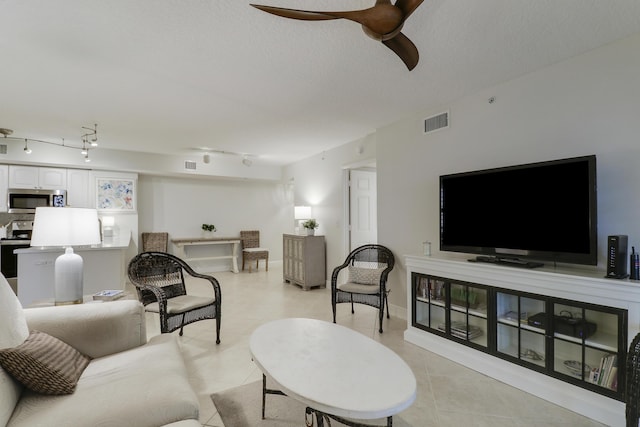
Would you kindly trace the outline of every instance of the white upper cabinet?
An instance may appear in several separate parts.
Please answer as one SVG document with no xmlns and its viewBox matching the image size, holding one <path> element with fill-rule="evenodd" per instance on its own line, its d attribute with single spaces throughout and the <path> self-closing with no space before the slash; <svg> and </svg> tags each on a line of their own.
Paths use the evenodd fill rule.
<svg viewBox="0 0 640 427">
<path fill-rule="evenodd" d="M 27 166 L 19 166 L 9 165 L 9 188 L 40 189 L 67 189 L 67 170 L 62 168 L 54 168 Z"/>
<path fill-rule="evenodd" d="M 89 170 L 71 169 L 67 169 L 67 205 L 72 207 L 87 208 L 95 208 L 95 203 L 92 207 L 89 196 Z"/>
</svg>

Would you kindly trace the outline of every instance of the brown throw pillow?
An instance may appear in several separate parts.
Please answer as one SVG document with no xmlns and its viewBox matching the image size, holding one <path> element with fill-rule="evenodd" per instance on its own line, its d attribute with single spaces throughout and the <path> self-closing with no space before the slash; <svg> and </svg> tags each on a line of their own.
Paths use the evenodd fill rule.
<svg viewBox="0 0 640 427">
<path fill-rule="evenodd" d="M 76 387 L 79 378 L 91 359 L 82 354 L 72 347 L 60 340 L 43 332 L 31 331 L 26 340 L 20 346 L 0 350 L 0 365 L 18 381 L 28 388 L 39 393 L 56 395 L 73 393 Z"/>
</svg>

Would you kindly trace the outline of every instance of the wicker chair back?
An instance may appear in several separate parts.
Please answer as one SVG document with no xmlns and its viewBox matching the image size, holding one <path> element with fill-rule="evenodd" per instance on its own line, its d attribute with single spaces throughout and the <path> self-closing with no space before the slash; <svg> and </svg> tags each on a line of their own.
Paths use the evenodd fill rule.
<svg viewBox="0 0 640 427">
<path fill-rule="evenodd" d="M 167 252 L 168 248 L 168 232 L 143 232 L 142 235 L 142 252 L 148 252 L 152 251 L 159 252 Z"/>
<path fill-rule="evenodd" d="M 249 231 L 240 231 L 240 235 L 242 243 L 243 249 L 252 248 L 260 248 L 260 232 L 257 230 L 251 230 Z"/>
</svg>

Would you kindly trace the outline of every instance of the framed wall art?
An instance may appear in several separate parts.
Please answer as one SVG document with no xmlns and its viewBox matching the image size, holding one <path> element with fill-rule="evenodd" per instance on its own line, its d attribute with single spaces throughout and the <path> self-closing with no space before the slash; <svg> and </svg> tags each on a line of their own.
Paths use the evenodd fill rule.
<svg viewBox="0 0 640 427">
<path fill-rule="evenodd" d="M 136 212 L 136 181 L 133 179 L 100 177 L 96 177 L 96 206 L 99 211 L 112 211 L 124 213 L 129 212 Z"/>
</svg>

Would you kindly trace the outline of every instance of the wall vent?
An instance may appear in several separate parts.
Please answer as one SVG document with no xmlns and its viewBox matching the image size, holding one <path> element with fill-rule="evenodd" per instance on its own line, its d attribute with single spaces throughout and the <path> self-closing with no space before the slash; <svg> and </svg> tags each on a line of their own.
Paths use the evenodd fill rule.
<svg viewBox="0 0 640 427">
<path fill-rule="evenodd" d="M 196 170 L 197 164 L 195 161 L 185 161 L 185 169 L 192 170 Z"/>
<path fill-rule="evenodd" d="M 7 154 L 7 145 L 5 144 L 0 144 L 0 154 Z"/>
<path fill-rule="evenodd" d="M 423 130 L 425 134 L 431 132 L 449 127 L 449 112 L 444 112 L 424 119 L 424 125 Z"/>
</svg>

